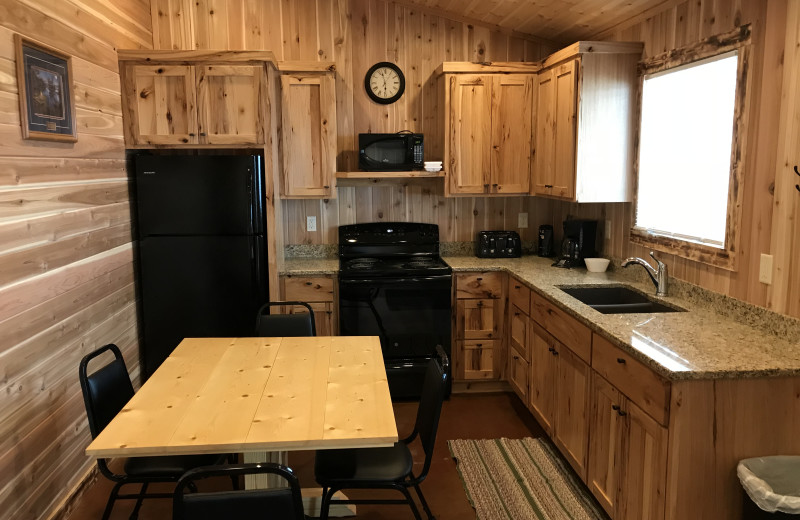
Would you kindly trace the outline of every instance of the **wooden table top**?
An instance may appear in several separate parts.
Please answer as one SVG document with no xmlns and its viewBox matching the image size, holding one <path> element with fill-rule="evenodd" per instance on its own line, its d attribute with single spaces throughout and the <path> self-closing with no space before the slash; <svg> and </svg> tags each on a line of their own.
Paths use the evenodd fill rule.
<svg viewBox="0 0 800 520">
<path fill-rule="evenodd" d="M 398 438 L 382 354 L 378 337 L 340 337 L 240 338 L 188 338 L 182 342 L 86 450 L 86 454 L 97 457 L 111 457 L 268 451 L 391 446 Z"/>
</svg>

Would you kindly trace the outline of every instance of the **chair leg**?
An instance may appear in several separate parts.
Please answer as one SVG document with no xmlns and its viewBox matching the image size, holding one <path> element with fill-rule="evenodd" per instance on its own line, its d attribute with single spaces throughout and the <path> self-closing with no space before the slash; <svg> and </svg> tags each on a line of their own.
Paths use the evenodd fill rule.
<svg viewBox="0 0 800 520">
<path fill-rule="evenodd" d="M 320 508 L 319 520 L 328 520 L 329 515 L 329 511 L 331 504 L 331 500 L 333 496 L 337 490 L 333 488 L 323 488 L 322 493 L 322 502 Z"/>
<path fill-rule="evenodd" d="M 122 482 L 117 482 L 113 488 L 111 492 L 104 511 L 102 518 L 102 520 L 109 520 L 111 512 L 120 489 L 123 484 Z"/>
<path fill-rule="evenodd" d="M 398 486 L 397 489 L 402 492 L 410 506 L 416 520 L 423 520 L 416 505 L 411 495 L 406 487 L 402 486 Z"/>
<path fill-rule="evenodd" d="M 140 493 L 140 495 L 137 499 L 135 506 L 130 516 L 130 520 L 137 520 L 139 512 L 148 487 L 148 483 L 146 481 L 142 486 Z"/>
<path fill-rule="evenodd" d="M 414 487 L 422 505 L 424 510 L 428 517 L 428 520 L 436 520 L 432 513 L 424 496 L 422 493 L 421 489 L 417 483 Z"/>
</svg>

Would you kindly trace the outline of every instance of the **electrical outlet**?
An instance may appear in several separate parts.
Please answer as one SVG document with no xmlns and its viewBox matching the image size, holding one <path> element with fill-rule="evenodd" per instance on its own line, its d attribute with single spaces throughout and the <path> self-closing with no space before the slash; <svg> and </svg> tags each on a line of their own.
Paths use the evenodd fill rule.
<svg viewBox="0 0 800 520">
<path fill-rule="evenodd" d="M 605 240 L 610 240 L 612 231 L 611 225 L 611 221 L 609 220 L 605 220 L 604 237 Z"/>
<path fill-rule="evenodd" d="M 527 228 L 528 226 L 528 213 L 519 213 L 518 216 L 518 228 Z"/>
<path fill-rule="evenodd" d="M 317 225 L 316 216 L 307 216 L 307 231 L 312 232 L 316 231 L 317 229 Z"/>
<path fill-rule="evenodd" d="M 766 254 L 760 254 L 759 282 L 770 285 L 772 283 L 773 263 L 773 256 Z"/>
</svg>

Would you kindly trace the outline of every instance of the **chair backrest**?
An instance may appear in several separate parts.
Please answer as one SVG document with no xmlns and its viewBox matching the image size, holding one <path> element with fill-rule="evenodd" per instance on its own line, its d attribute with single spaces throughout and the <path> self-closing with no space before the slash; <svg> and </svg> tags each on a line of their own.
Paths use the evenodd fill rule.
<svg viewBox="0 0 800 520">
<path fill-rule="evenodd" d="M 313 310 L 309 304 L 304 302 L 290 301 L 283 302 L 268 302 L 259 309 L 257 314 L 255 332 L 256 336 L 261 337 L 285 337 L 308 336 L 316 336 L 316 330 Z M 308 314 L 304 313 L 294 314 L 269 314 L 270 308 L 278 306 L 303 306 L 308 310 Z"/>
<path fill-rule="evenodd" d="M 423 469 L 418 478 L 424 478 L 430 466 L 442 407 L 446 391 L 446 386 L 449 369 L 449 358 L 441 346 L 436 347 L 438 357 L 430 360 L 427 367 L 416 419 L 415 430 L 419 435 L 422 446 L 426 456 Z"/>
<path fill-rule="evenodd" d="M 87 355 L 81 360 L 79 368 L 79 377 L 92 438 L 96 437 L 121 410 L 134 395 L 134 390 L 122 355 L 118 347 L 113 344 L 108 344 Z M 88 375 L 88 365 L 91 360 L 109 351 L 113 353 L 115 359 L 101 368 Z"/>
<path fill-rule="evenodd" d="M 300 487 L 298 479 L 288 467 L 273 463 L 250 464 L 200 467 L 189 471 L 182 476 L 177 485 L 173 495 L 173 520 L 215 520 L 223 518 L 242 519 L 283 519 L 304 520 L 304 514 Z M 284 478 L 289 484 L 289 488 L 261 489 L 215 492 L 185 493 L 185 489 L 197 480 L 209 477 L 224 476 L 234 477 L 242 475 L 273 473 Z"/>
</svg>

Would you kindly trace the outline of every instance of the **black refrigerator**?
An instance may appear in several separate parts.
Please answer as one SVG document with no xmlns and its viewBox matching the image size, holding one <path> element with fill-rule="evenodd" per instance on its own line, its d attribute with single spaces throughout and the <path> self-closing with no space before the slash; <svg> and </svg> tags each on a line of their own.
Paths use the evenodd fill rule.
<svg viewBox="0 0 800 520">
<path fill-rule="evenodd" d="M 251 155 L 140 155 L 133 158 L 136 172 L 135 181 L 137 249 L 137 270 L 141 320 L 140 351 L 144 379 L 148 378 L 185 337 L 239 337 L 253 335 L 256 311 L 268 298 L 267 264 L 262 157 Z"/>
</svg>

